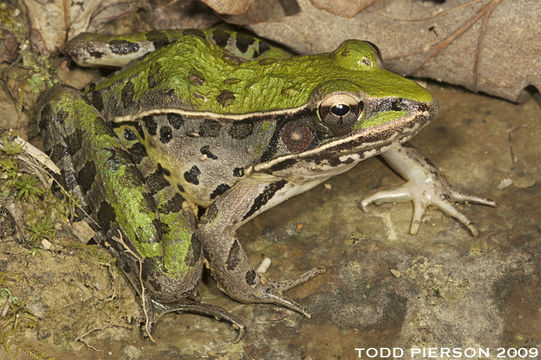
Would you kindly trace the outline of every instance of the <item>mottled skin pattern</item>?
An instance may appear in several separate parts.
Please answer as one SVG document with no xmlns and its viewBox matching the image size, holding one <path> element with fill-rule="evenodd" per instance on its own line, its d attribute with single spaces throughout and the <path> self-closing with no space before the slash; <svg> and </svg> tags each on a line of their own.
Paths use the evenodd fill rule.
<svg viewBox="0 0 541 360">
<path fill-rule="evenodd" d="M 40 98 L 41 115 L 40 122 L 46 150 L 63 170 L 63 180 L 69 190 L 82 200 L 83 208 L 93 217 L 106 238 L 122 233 L 125 243 L 144 260 L 143 278 L 152 298 L 162 303 L 172 303 L 181 310 L 213 315 L 243 327 L 242 323 L 221 309 L 189 300 L 199 282 L 203 263 L 207 265 L 222 290 L 238 301 L 271 303 L 289 308 L 309 316 L 301 306 L 283 296 L 283 291 L 308 280 L 324 270 L 315 268 L 293 280 L 271 281 L 255 273 L 235 235 L 236 229 L 260 213 L 352 167 L 364 159 L 386 151 L 400 161 L 402 154 L 425 161 L 420 155 L 402 151 L 399 145 L 413 136 L 436 115 L 437 104 L 430 94 L 415 83 L 382 69 L 377 51 L 367 43 L 356 40 L 346 41 L 333 53 L 295 57 L 258 39 L 235 33 L 218 30 L 186 30 L 111 37 L 82 35 L 68 43 L 67 51 L 82 65 L 93 59 L 102 65 L 116 66 L 152 50 L 157 50 L 86 90 L 85 96 L 68 87 L 57 87 Z M 115 252 L 126 272 L 133 278 L 137 275 L 137 262 L 113 242 Z M 406 177 L 419 174 L 413 164 L 401 173 Z M 432 174 L 438 171 L 423 163 L 424 172 Z M 451 188 L 445 188 L 445 197 L 452 199 Z M 197 206 L 207 210 L 198 218 Z"/>
</svg>

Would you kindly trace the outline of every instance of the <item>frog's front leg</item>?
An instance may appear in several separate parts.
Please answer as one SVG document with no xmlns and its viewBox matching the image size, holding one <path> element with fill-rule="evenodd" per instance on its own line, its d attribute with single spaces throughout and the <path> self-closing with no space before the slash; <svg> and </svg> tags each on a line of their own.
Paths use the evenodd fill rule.
<svg viewBox="0 0 541 360">
<path fill-rule="evenodd" d="M 381 191 L 368 197 L 361 202 L 364 211 L 370 203 L 398 202 L 413 201 L 414 211 L 410 228 L 410 234 L 417 234 L 426 208 L 430 205 L 437 207 L 448 215 L 455 218 L 467 227 L 473 235 L 478 235 L 478 230 L 466 216 L 458 211 L 454 206 L 453 202 L 471 202 L 491 206 L 495 206 L 494 202 L 484 198 L 462 193 L 449 184 L 444 177 L 418 150 L 408 143 L 401 145 L 395 145 L 381 155 L 387 164 L 393 168 L 398 174 L 408 180 L 405 184 L 392 189 Z"/>
<path fill-rule="evenodd" d="M 233 298 L 243 303 L 270 303 L 288 308 L 309 317 L 308 312 L 292 300 L 283 297 L 282 292 L 305 282 L 326 270 L 322 268 L 314 268 L 295 279 L 282 281 L 272 281 L 256 273 L 235 235 L 235 231 L 244 223 L 263 211 L 272 207 L 303 190 L 303 186 L 280 180 L 273 182 L 263 182 L 253 179 L 247 179 L 238 183 L 208 208 L 196 233 L 197 239 L 201 242 L 208 265 L 213 276 L 217 281 L 220 289 Z"/>
</svg>

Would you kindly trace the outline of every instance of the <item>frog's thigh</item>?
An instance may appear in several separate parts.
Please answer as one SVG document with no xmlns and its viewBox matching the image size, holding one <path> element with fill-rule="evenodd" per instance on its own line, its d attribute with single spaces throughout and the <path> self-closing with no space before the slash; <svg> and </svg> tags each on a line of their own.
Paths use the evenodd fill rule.
<svg viewBox="0 0 541 360">
<path fill-rule="evenodd" d="M 95 108 L 87 103 L 77 90 L 58 86 L 40 97 L 41 111 L 40 126 L 42 130 L 45 150 L 60 167 L 68 190 L 73 192 L 82 202 L 101 232 L 111 237 L 118 236 L 118 229 L 122 230 L 123 238 L 126 245 L 144 259 L 143 278 L 154 298 L 163 301 L 174 301 L 186 296 L 196 287 L 200 279 L 202 259 L 199 244 L 192 246 L 191 237 L 195 227 L 195 217 L 188 211 L 181 196 L 173 192 L 169 192 L 161 173 L 156 169 L 143 176 L 125 146 Z M 110 241 L 116 248 L 123 268 L 129 276 L 138 278 L 138 262 L 127 253 L 122 245 L 115 241 Z M 150 177 L 152 181 L 151 187 L 144 184 Z"/>
<path fill-rule="evenodd" d="M 259 213 L 278 204 L 288 198 L 307 189 L 307 185 L 295 185 L 285 180 L 280 180 L 270 183 L 264 183 L 251 179 L 247 179 L 237 184 L 220 197 L 207 211 L 196 233 L 196 237 L 201 243 L 213 277 L 217 280 L 221 289 L 234 299 L 244 302 L 253 302 L 272 303 L 289 308 L 307 315 L 303 309 L 293 302 L 282 297 L 281 292 L 306 281 L 322 272 L 322 269 L 314 269 L 293 280 L 279 281 L 273 281 L 262 279 L 255 271 L 235 236 L 235 230 L 247 221 Z M 314 187 L 315 183 L 308 187 Z"/>
</svg>

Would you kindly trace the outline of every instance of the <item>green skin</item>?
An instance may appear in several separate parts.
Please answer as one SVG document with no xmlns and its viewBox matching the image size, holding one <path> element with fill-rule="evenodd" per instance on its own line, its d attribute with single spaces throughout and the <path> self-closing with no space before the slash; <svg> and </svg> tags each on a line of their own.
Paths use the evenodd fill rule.
<svg viewBox="0 0 541 360">
<path fill-rule="evenodd" d="M 155 64 L 160 64 L 163 73 L 174 76 L 158 78 L 162 89 L 173 89 L 178 97 L 186 101 L 186 110 L 205 111 L 221 114 L 243 114 L 295 108 L 306 105 L 313 91 L 319 86 L 323 92 L 341 91 L 355 93 L 364 93 L 368 96 L 382 98 L 391 97 L 404 98 L 429 103 L 433 100 L 431 94 L 411 80 L 401 77 L 382 68 L 374 48 L 367 43 L 354 40 L 345 41 L 334 53 L 317 55 L 301 56 L 279 61 L 268 61 L 262 64 L 258 61 L 251 61 L 238 64 L 224 57 L 224 50 L 195 36 L 183 40 L 178 46 L 163 48 L 150 55 L 143 61 L 97 84 L 96 90 L 106 89 L 130 77 L 135 89 L 134 99 L 139 99 L 148 89 L 148 77 Z M 237 100 L 226 106 L 222 106 L 216 99 L 223 90 L 234 93 Z M 201 85 L 193 85 L 189 80 L 190 73 L 201 74 L 206 81 Z M 122 85 L 114 89 L 120 94 Z M 369 66 L 364 63 L 369 60 Z"/>
<path fill-rule="evenodd" d="M 125 36 L 81 35 L 68 43 L 67 50 L 77 62 L 88 65 L 93 57 L 103 65 L 115 66 L 132 61 L 133 49 L 151 49 L 160 41 L 168 44 L 91 87 L 84 96 L 72 89 L 56 88 L 41 98 L 41 125 L 46 150 L 65 170 L 67 183 L 83 182 L 70 189 L 80 197 L 107 237 L 122 233 L 125 243 L 144 259 L 144 278 L 151 297 L 163 303 L 183 303 L 194 291 L 200 279 L 202 264 L 206 264 L 224 292 L 241 302 L 265 302 L 287 307 L 308 316 L 304 309 L 282 295 L 283 291 L 308 280 L 324 270 L 316 268 L 294 280 L 270 281 L 255 273 L 235 236 L 236 229 L 260 213 L 352 167 L 364 159 L 387 151 L 398 165 L 415 162 L 401 173 L 406 177 L 438 173 L 414 150 L 400 147 L 435 116 L 438 107 L 430 93 L 414 82 L 383 69 L 377 52 L 370 44 L 357 40 L 344 41 L 333 53 L 302 56 L 294 56 L 259 39 L 221 30 L 183 30 Z M 244 327 L 240 322 L 219 309 L 200 304 L 183 310 L 214 315 Z M 138 277 L 138 264 L 117 245 L 116 254 L 134 278 Z M 454 190 L 440 181 L 436 185 L 452 198 Z M 194 204 L 207 210 L 198 220 Z M 89 175 L 98 179 L 93 184 L 84 183 Z M 62 148 L 71 149 L 75 156 L 65 156 Z M 413 218 L 420 223 L 422 211 Z M 466 225 L 470 223 L 451 213 Z M 74 146 L 74 137 L 81 141 Z"/>
</svg>

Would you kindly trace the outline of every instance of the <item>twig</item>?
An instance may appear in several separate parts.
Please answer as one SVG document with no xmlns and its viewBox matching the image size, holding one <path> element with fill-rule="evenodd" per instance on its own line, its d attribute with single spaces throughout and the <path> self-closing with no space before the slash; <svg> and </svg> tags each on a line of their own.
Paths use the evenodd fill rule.
<svg viewBox="0 0 541 360">
<path fill-rule="evenodd" d="M 143 259 L 137 254 L 130 249 L 123 240 L 122 234 L 119 230 L 119 237 L 112 237 L 112 239 L 118 242 L 125 248 L 125 252 L 130 254 L 138 261 L 139 269 L 138 279 L 141 287 L 141 294 L 143 310 L 145 317 L 145 329 L 148 335 L 150 340 L 155 344 L 155 341 L 151 334 L 150 327 L 150 323 L 148 311 L 148 306 L 146 298 L 145 289 L 144 283 L 142 277 L 142 273 Z"/>
</svg>

